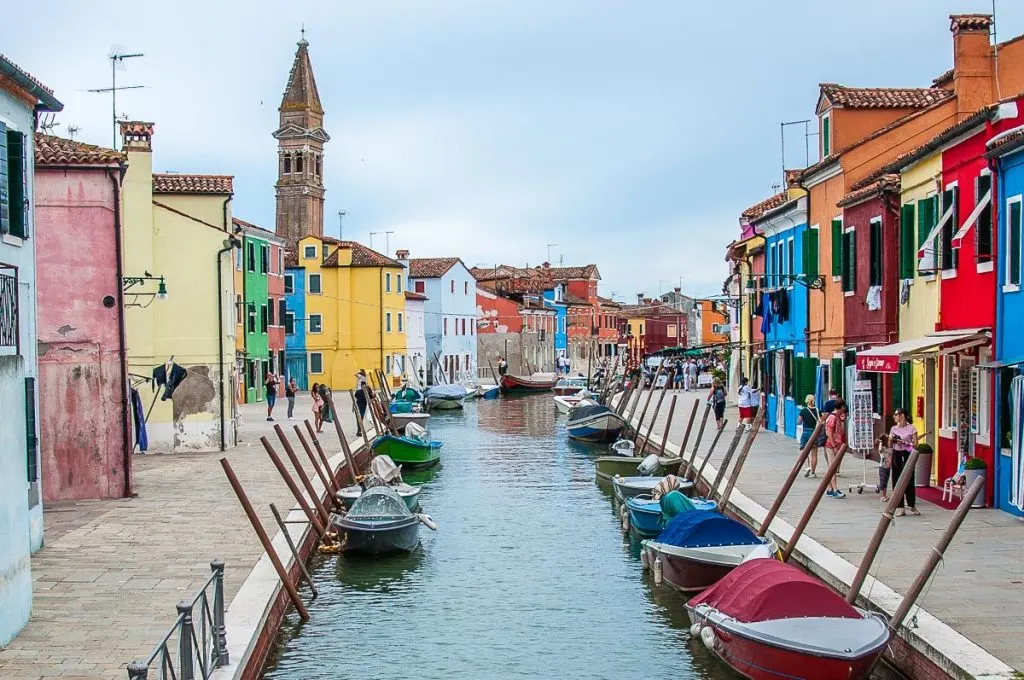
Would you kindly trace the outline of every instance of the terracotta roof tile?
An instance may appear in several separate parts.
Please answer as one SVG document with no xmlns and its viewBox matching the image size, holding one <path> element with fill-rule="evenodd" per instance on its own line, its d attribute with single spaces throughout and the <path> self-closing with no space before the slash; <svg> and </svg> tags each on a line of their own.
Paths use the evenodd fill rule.
<svg viewBox="0 0 1024 680">
<path fill-rule="evenodd" d="M 952 81 L 954 76 L 954 69 L 950 69 L 934 79 L 933 79 L 932 83 L 933 87 L 938 87 L 941 85 Z"/>
<path fill-rule="evenodd" d="M 56 112 L 63 110 L 63 104 L 55 99 L 53 90 L 45 85 L 5 56 L 0 52 L 0 61 L 7 65 L 6 71 L 8 71 L 11 79 L 18 88 L 24 90 L 35 86 L 42 90 L 43 94 L 35 97 L 36 100 L 42 103 L 46 110 Z"/>
<path fill-rule="evenodd" d="M 848 193 L 837 203 L 837 207 L 847 207 L 872 197 L 888 191 L 899 191 L 900 185 L 900 176 L 896 174 L 885 174 L 869 182 L 860 182 L 854 187 L 859 187 Z"/>
<path fill-rule="evenodd" d="M 988 14 L 958 14 L 950 15 L 950 30 L 989 30 L 992 24 L 992 15 Z"/>
<path fill-rule="evenodd" d="M 740 219 L 741 223 L 755 221 L 768 211 L 781 206 L 787 202 L 788 198 L 788 192 L 784 191 L 776 194 L 748 208 L 741 213 Z"/>
<path fill-rule="evenodd" d="M 568 293 L 563 293 L 563 300 L 567 305 L 576 306 L 591 306 L 591 303 L 585 299 Z"/>
<path fill-rule="evenodd" d="M 257 232 L 258 236 L 264 238 L 273 239 L 274 241 L 283 243 L 283 237 L 278 236 L 276 232 L 264 228 L 236 217 L 232 217 L 232 222 L 234 226 L 239 227 L 245 230 L 251 230 Z"/>
<path fill-rule="evenodd" d="M 662 315 L 669 316 L 686 316 L 683 313 L 667 305 L 656 303 L 657 304 L 634 305 L 622 306 L 619 313 L 622 316 L 629 316 L 634 317 L 641 316 L 645 317 L 650 316 L 658 316 Z"/>
<path fill-rule="evenodd" d="M 153 193 L 196 194 L 233 194 L 233 176 L 227 175 L 199 175 L 168 173 L 153 173 Z"/>
<path fill-rule="evenodd" d="M 832 83 L 820 83 L 821 94 L 827 98 L 832 105 L 850 108 L 924 108 L 954 96 L 952 91 L 940 88 L 855 88 Z"/>
<path fill-rule="evenodd" d="M 404 294 L 406 300 L 415 300 L 424 301 L 429 299 L 426 295 L 412 291 L 406 290 Z"/>
<path fill-rule="evenodd" d="M 120 165 L 126 163 L 126 155 L 115 150 L 50 135 L 35 133 L 35 164 L 40 165 L 94 165 L 99 166 Z"/>
<path fill-rule="evenodd" d="M 900 156 L 883 168 L 884 172 L 898 172 L 915 162 L 937 150 L 945 144 L 971 129 L 983 125 L 998 109 L 998 105 L 990 105 L 949 126 L 938 133 L 930 139 L 914 149 Z"/>
<path fill-rule="evenodd" d="M 447 271 L 460 262 L 460 258 L 456 257 L 444 257 L 440 258 L 415 258 L 409 260 L 409 278 L 441 278 Z"/>
<path fill-rule="evenodd" d="M 343 249 L 352 251 L 351 266 L 360 267 L 402 267 L 401 263 L 388 257 L 357 242 L 323 238 L 325 242 L 337 244 L 338 246 L 323 263 L 322 267 L 338 267 L 338 251 Z"/>
<path fill-rule="evenodd" d="M 992 156 L 999 155 L 1001 151 L 1012 145 L 1016 147 L 1020 146 L 1020 141 L 1024 139 L 1024 129 L 1017 129 L 1002 137 L 989 145 L 988 152 Z"/>
</svg>

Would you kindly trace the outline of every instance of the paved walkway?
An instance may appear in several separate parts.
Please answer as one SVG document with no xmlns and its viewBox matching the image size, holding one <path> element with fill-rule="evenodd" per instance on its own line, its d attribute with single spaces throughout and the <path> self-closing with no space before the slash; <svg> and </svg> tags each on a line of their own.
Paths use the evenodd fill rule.
<svg viewBox="0 0 1024 680">
<path fill-rule="evenodd" d="M 918 602 L 922 607 L 1014 669 L 1024 670 L 1024 522 L 992 508 L 971 511 L 938 569 L 932 583 Z M 874 576 L 901 594 L 906 591 L 947 524 L 953 512 L 919 499 L 920 517 L 896 518 L 871 571 Z M 851 563 L 858 566 L 878 520 L 882 504 L 872 489 L 860 495 L 853 493 L 842 499 L 823 498 L 805 533 Z M 760 432 L 740 476 L 737 489 L 767 509 L 772 504 L 798 453 L 796 441 L 772 432 Z M 783 505 L 779 517 L 795 526 L 820 480 L 800 477 Z M 677 444 L 681 441 L 693 402 L 707 393 L 679 393 L 669 439 Z M 713 466 L 723 458 L 739 418 L 736 408 L 726 411 L 729 424 L 710 460 Z M 840 488 L 862 480 L 862 460 L 850 457 L 841 464 Z M 661 406 L 651 439 L 660 443 L 671 400 L 671 391 Z M 712 442 L 713 415 L 700 447 L 703 456 Z M 867 478 L 873 483 L 877 481 L 877 463 L 867 462 Z M 646 418 L 650 421 L 661 392 L 655 392 Z M 703 410 L 701 405 L 689 445 L 691 449 Z M 638 419 L 646 401 L 645 393 L 634 416 Z M 818 470 L 821 475 L 827 467 L 821 455 Z"/>
<path fill-rule="evenodd" d="M 0 655 L 0 679 L 31 680 L 56 677 L 84 680 L 127 678 L 126 663 L 147 656 L 176 619 L 176 602 L 193 597 L 211 575 L 209 562 L 217 557 L 225 561 L 226 602 L 230 601 L 263 552 L 222 470 L 219 459 L 226 455 L 250 497 L 271 537 L 278 531 L 268 505 L 274 501 L 285 516 L 295 502 L 258 440 L 266 435 L 285 456 L 271 426 L 279 423 L 287 431 L 309 475 L 315 475 L 290 426 L 303 423 L 286 421 L 283 399 L 276 409 L 277 423 L 265 422 L 265 405 L 244 405 L 240 444 L 226 453 L 135 456 L 135 499 L 52 504 L 45 507 L 45 547 L 33 557 L 34 605 L 30 623 Z M 348 396 L 336 396 L 346 435 L 354 436 L 354 423 Z M 341 449 L 332 424 L 325 424 L 320 440 L 329 457 Z M 295 413 L 303 418 L 311 416 L 308 397 L 299 397 Z"/>
</svg>

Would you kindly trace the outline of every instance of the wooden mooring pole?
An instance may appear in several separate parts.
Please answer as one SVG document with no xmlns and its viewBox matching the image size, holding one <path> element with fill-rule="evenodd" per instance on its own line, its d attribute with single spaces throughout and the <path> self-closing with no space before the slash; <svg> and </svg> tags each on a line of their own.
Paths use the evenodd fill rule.
<svg viewBox="0 0 1024 680">
<path fill-rule="evenodd" d="M 652 417 L 642 443 L 639 449 L 639 456 L 642 457 L 649 441 L 653 430 L 656 423 L 656 419 L 660 411 L 660 408 L 666 394 L 666 390 L 662 390 L 653 412 Z"/>
<path fill-rule="evenodd" d="M 719 502 L 719 507 L 723 509 L 727 505 L 732 492 L 735 487 L 755 439 L 760 429 L 762 421 L 760 413 L 755 419 L 750 429 L 747 434 L 747 438 L 736 462 L 732 473 L 729 478 L 725 489 Z"/>
<path fill-rule="evenodd" d="M 814 448 L 816 439 L 824 426 L 824 421 L 819 421 L 814 430 L 808 443 L 801 451 L 787 478 L 777 494 L 766 516 L 756 534 L 761 537 L 765 536 L 772 522 L 776 516 L 805 463 L 811 449 Z M 763 410 L 759 409 L 758 416 L 759 418 Z"/>
<path fill-rule="evenodd" d="M 278 436 L 284 449 L 304 488 L 321 518 L 324 527 L 328 527 L 330 515 L 322 503 L 319 495 L 315 490 L 299 459 L 280 425 L 275 425 L 274 429 Z"/>
<path fill-rule="evenodd" d="M 718 469 L 713 483 L 708 492 L 706 498 L 709 500 L 714 500 L 714 496 L 720 483 L 724 479 L 729 466 L 745 430 L 745 426 L 741 423 L 736 429 L 734 436 Z M 724 427 L 719 429 L 712 446 L 712 450 L 725 428 Z M 708 455 L 705 459 L 705 462 L 710 459 L 711 453 L 710 449 Z"/>
<path fill-rule="evenodd" d="M 700 466 L 696 471 L 693 480 L 696 488 L 698 484 L 718 442 L 725 430 L 728 420 L 724 419 L 722 427 L 718 429 L 710 447 L 704 457 Z"/>
<path fill-rule="evenodd" d="M 712 407 L 710 403 L 707 403 L 697 435 L 694 445 L 694 455 L 687 467 L 684 474 L 688 477 L 692 469 L 691 465 L 695 462 L 696 454 L 699 448 Z M 699 473 L 693 478 L 698 481 L 700 477 Z"/>
<path fill-rule="evenodd" d="M 283 520 L 278 509 L 273 502 L 269 506 L 282 534 L 283 534 L 295 561 L 298 565 L 302 576 L 306 581 L 312 592 L 312 599 L 316 599 L 318 595 L 316 588 L 307 570 L 305 563 L 301 558 L 297 549 Z"/>
<path fill-rule="evenodd" d="M 666 456 L 666 448 L 668 441 L 669 433 L 672 423 L 677 401 L 678 395 L 673 395 L 670 406 L 660 446 L 660 452 L 662 456 Z M 681 459 L 682 455 L 682 451 L 681 449 L 679 456 Z"/>
<path fill-rule="evenodd" d="M 328 496 L 331 500 L 332 504 L 336 504 L 337 500 L 334 495 L 336 491 L 333 485 L 333 480 L 328 478 L 327 474 L 321 467 L 321 463 L 317 458 L 303 436 L 298 426 L 294 426 L 294 430 L 306 455 L 310 461 Z"/>
<path fill-rule="evenodd" d="M 825 493 L 830 481 L 835 475 L 848 448 L 847 444 L 843 444 L 831 462 L 824 476 L 818 486 L 787 544 L 782 556 L 782 562 L 788 561 L 813 514 Z"/>
<path fill-rule="evenodd" d="M 302 509 L 310 523 L 317 532 L 318 537 L 323 536 L 325 529 L 299 489 L 292 477 L 269 441 L 266 437 L 261 437 L 260 440 L 272 461 L 299 505 Z"/>
<path fill-rule="evenodd" d="M 312 440 L 315 445 L 317 453 L 322 464 L 326 476 L 329 481 L 329 487 L 332 493 L 336 493 L 340 488 L 337 477 L 327 457 L 314 433 Z M 298 425 L 294 425 L 293 428 L 301 444 L 306 451 L 308 455 L 313 456 L 312 450 L 306 438 Z M 308 428 L 312 430 L 308 420 L 304 422 Z"/>
<path fill-rule="evenodd" d="M 699 402 L 694 400 L 690 416 L 688 420 L 686 428 L 684 432 L 684 436 L 680 444 L 680 457 L 684 458 L 687 450 L 686 448 L 696 416 L 699 406 Z M 687 467 L 688 472 L 689 467 Z"/>
</svg>

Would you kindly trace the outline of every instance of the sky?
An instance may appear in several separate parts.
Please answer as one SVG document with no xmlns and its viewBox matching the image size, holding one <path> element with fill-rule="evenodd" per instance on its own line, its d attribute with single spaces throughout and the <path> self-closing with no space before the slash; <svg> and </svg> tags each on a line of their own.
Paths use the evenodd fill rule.
<svg viewBox="0 0 1024 680">
<path fill-rule="evenodd" d="M 681 287 L 692 296 L 720 294 L 727 271 L 723 247 L 739 235 L 738 213 L 772 194 L 782 175 L 781 122 L 813 118 L 820 81 L 859 86 L 925 86 L 952 66 L 950 13 L 991 12 L 992 0 L 860 0 L 843 4 L 813 0 L 719 0 L 715 2 L 575 0 L 380 0 L 347 3 L 266 0 L 148 3 L 129 8 L 122 3 L 56 0 L 45 5 L 18 2 L 4 11 L 6 30 L 0 51 L 51 88 L 65 105 L 53 134 L 78 126 L 77 140 L 109 146 L 112 142 L 111 96 L 87 91 L 111 86 L 110 50 L 145 53 L 118 72 L 118 84 L 146 86 L 118 93 L 117 114 L 154 122 L 154 170 L 235 175 L 234 215 L 267 228 L 274 227 L 278 109 L 303 25 L 331 140 L 325 149 L 326 234 L 339 236 L 339 211 L 345 211 L 342 236 L 384 250 L 410 249 L 413 257 L 460 256 L 467 266 L 537 265 L 548 259 L 569 266 L 596 262 L 602 277 L 599 294 L 625 301 Z M 996 0 L 999 40 L 1024 33 L 1024 1 Z M 806 165 L 804 128 L 787 126 L 785 166 Z M 810 139 L 810 163 L 816 161 L 817 140 Z"/>
</svg>

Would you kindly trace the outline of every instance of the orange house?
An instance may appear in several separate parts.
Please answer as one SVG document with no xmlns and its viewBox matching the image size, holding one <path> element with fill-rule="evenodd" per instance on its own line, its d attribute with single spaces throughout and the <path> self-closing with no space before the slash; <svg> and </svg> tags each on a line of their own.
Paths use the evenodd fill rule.
<svg viewBox="0 0 1024 680">
<path fill-rule="evenodd" d="M 696 301 L 700 322 L 700 335 L 698 344 L 703 346 L 726 343 L 730 342 L 731 337 L 730 326 L 726 307 L 724 302 L 704 299 Z"/>
</svg>

